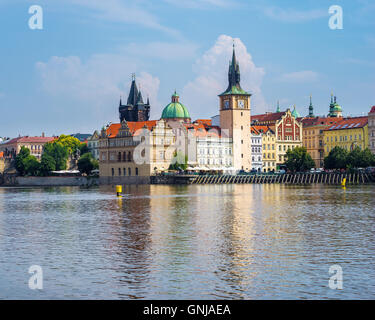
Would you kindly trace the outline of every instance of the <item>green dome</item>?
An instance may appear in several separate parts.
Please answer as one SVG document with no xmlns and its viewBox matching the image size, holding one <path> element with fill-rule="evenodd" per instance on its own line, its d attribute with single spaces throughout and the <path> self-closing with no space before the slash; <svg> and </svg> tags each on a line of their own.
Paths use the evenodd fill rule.
<svg viewBox="0 0 375 320">
<path fill-rule="evenodd" d="M 172 97 L 172 102 L 167 105 L 163 110 L 161 118 L 164 119 L 174 119 L 178 118 L 185 119 L 187 118 L 190 119 L 190 116 L 188 111 L 186 107 L 178 101 L 179 96 L 178 96 L 176 92 L 175 92 Z"/>
<path fill-rule="evenodd" d="M 293 117 L 295 118 L 299 118 L 300 116 L 299 112 L 297 111 L 295 107 L 294 108 L 292 114 Z"/>
<path fill-rule="evenodd" d="M 342 111 L 342 110 L 341 106 L 336 103 L 335 102 L 333 109 L 333 111 Z"/>
</svg>

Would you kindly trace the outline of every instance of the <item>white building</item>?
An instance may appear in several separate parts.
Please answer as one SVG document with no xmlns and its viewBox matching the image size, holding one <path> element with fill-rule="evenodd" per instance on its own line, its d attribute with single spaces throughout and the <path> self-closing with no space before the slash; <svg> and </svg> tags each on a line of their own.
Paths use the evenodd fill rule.
<svg viewBox="0 0 375 320">
<path fill-rule="evenodd" d="M 262 133 L 258 132 L 255 128 L 251 128 L 251 145 L 252 165 L 252 170 L 255 170 L 261 173 L 263 165 L 262 154 Z"/>
<path fill-rule="evenodd" d="M 95 159 L 99 160 L 99 134 L 95 129 L 95 131 L 91 137 L 87 138 L 87 145 L 92 155 Z"/>
<path fill-rule="evenodd" d="M 210 170 L 218 170 L 229 171 L 233 170 L 233 150 L 232 139 L 223 135 L 219 127 L 212 126 L 201 123 L 194 123 L 192 124 L 185 124 L 188 133 L 189 141 L 187 144 L 190 145 L 188 155 L 189 153 L 188 164 L 191 166 L 196 166 Z M 191 145 L 195 145 L 195 153 L 191 146 Z"/>
</svg>

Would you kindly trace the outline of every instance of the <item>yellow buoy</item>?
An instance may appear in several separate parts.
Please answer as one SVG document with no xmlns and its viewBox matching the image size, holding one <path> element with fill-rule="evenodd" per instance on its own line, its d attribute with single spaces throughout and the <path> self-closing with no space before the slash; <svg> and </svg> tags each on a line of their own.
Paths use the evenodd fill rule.
<svg viewBox="0 0 375 320">
<path fill-rule="evenodd" d="M 121 196 L 122 190 L 122 185 L 116 185 L 116 192 L 118 197 Z"/>
<path fill-rule="evenodd" d="M 342 182 L 341 183 L 342 187 L 345 187 L 346 185 L 346 178 L 343 178 Z"/>
</svg>

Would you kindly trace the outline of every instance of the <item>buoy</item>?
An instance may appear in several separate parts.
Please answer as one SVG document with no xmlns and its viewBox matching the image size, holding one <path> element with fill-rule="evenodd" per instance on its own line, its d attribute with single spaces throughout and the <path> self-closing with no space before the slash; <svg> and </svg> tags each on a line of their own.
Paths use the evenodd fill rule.
<svg viewBox="0 0 375 320">
<path fill-rule="evenodd" d="M 346 178 L 343 178 L 341 183 L 342 187 L 345 187 L 346 185 Z"/>
<path fill-rule="evenodd" d="M 120 197 L 122 192 L 122 185 L 116 185 L 116 192 L 118 197 Z"/>
</svg>

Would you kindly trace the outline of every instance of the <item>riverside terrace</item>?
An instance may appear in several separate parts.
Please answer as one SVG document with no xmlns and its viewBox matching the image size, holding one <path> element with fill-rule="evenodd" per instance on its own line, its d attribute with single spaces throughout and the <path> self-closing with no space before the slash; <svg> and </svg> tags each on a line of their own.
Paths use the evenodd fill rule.
<svg viewBox="0 0 375 320">
<path fill-rule="evenodd" d="M 320 173 L 297 173 L 275 174 L 261 174 L 233 175 L 211 175 L 173 174 L 157 175 L 151 176 L 151 184 L 231 184 L 235 183 L 258 184 L 270 183 L 289 184 L 299 185 L 303 184 L 313 184 L 317 183 L 321 184 L 338 185 L 353 185 L 375 183 L 375 172 L 338 173 L 334 172 L 324 172 Z"/>
</svg>

